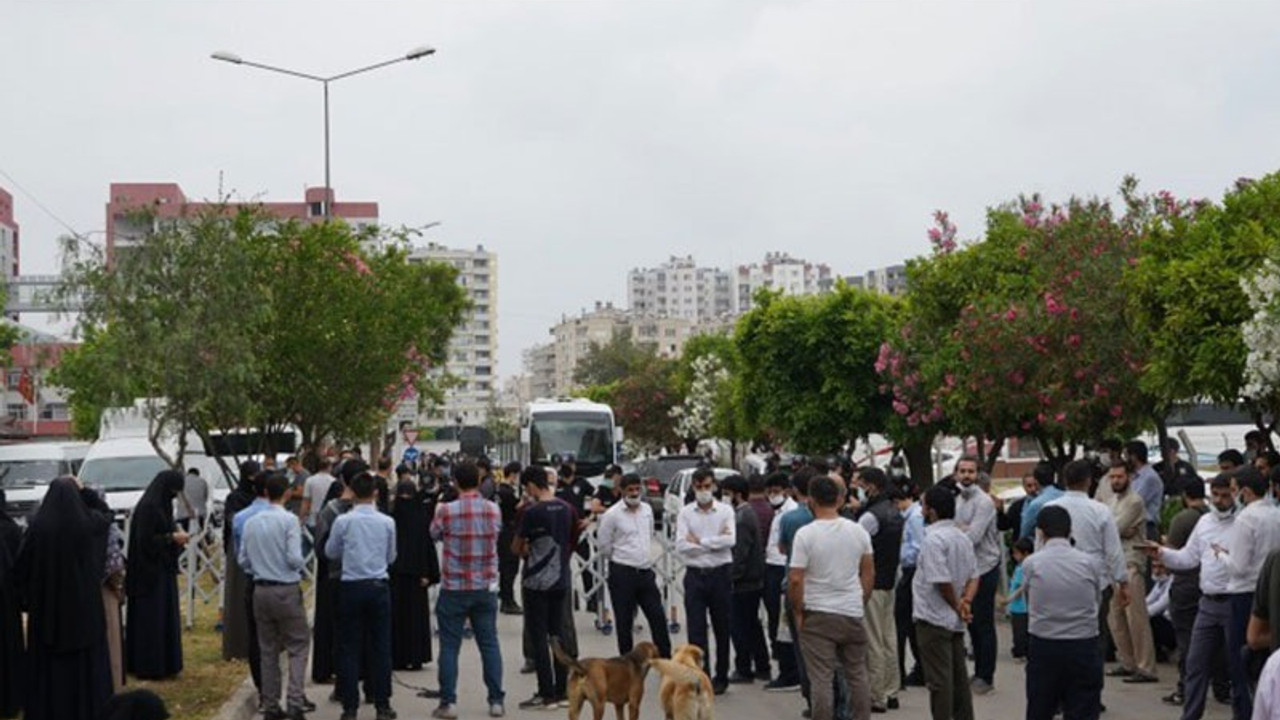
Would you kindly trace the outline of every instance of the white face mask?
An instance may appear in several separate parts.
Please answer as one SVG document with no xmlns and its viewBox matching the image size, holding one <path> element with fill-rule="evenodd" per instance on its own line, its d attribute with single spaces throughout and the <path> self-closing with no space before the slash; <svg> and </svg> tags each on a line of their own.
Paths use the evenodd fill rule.
<svg viewBox="0 0 1280 720">
<path fill-rule="evenodd" d="M 713 502 L 714 498 L 713 492 L 709 490 L 700 490 L 695 492 L 695 499 L 697 504 L 705 506 L 709 505 Z"/>
<path fill-rule="evenodd" d="M 627 507 L 634 508 L 639 506 L 642 502 L 642 498 L 638 497 L 625 496 L 623 499 Z"/>
<path fill-rule="evenodd" d="M 855 489 L 856 498 L 860 504 L 865 504 L 867 499 L 866 492 L 864 488 L 858 485 Z"/>
<path fill-rule="evenodd" d="M 1210 508 L 1214 515 L 1219 519 L 1225 519 L 1229 518 L 1235 514 L 1237 508 L 1234 504 L 1226 510 L 1220 510 L 1217 506 L 1210 504 Z"/>
<path fill-rule="evenodd" d="M 785 495 L 774 495 L 769 497 L 769 503 L 772 507 L 776 508 L 780 507 L 784 504 L 786 499 Z"/>
</svg>

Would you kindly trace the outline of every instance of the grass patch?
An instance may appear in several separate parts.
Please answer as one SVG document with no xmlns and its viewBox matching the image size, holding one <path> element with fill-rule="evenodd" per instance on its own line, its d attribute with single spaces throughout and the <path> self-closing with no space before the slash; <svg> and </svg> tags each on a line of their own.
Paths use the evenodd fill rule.
<svg viewBox="0 0 1280 720">
<path fill-rule="evenodd" d="M 222 634 L 216 629 L 219 618 L 218 602 L 196 602 L 196 620 L 192 628 L 183 630 L 183 672 L 175 678 L 162 681 L 145 681 L 130 677 L 128 688 L 148 688 L 163 697 L 172 718 L 176 720 L 206 720 L 214 716 L 247 676 L 249 663 L 240 660 L 226 661 L 222 660 Z"/>
</svg>

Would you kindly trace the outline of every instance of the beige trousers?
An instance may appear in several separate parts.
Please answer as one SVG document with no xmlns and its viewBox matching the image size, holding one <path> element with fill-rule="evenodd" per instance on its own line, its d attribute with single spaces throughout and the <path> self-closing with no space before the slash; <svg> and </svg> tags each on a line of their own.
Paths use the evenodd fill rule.
<svg viewBox="0 0 1280 720">
<path fill-rule="evenodd" d="M 119 693 L 124 686 L 124 672 L 122 650 L 121 604 L 119 595 L 104 584 L 102 588 L 102 596 L 105 614 L 106 632 L 113 688 L 114 693 Z"/>
<path fill-rule="evenodd" d="M 864 616 L 868 639 L 867 657 L 870 680 L 870 694 L 874 704 L 884 705 L 890 697 L 896 695 L 901 681 L 897 656 L 897 631 L 894 611 L 895 595 L 892 589 L 875 589 L 866 602 Z"/>
<path fill-rule="evenodd" d="M 1128 565 L 1128 582 L 1129 602 L 1126 607 L 1120 607 L 1113 596 L 1108 615 L 1108 624 L 1116 647 L 1117 659 L 1125 669 L 1155 676 L 1156 668 L 1154 643 L 1146 606 L 1146 585 L 1142 572 L 1133 565 Z"/>
</svg>

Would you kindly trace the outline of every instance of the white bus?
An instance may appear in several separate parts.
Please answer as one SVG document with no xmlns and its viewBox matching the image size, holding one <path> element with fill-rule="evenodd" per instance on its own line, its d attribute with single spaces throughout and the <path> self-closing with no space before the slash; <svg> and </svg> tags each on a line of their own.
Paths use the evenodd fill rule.
<svg viewBox="0 0 1280 720">
<path fill-rule="evenodd" d="M 538 399 L 526 405 L 521 416 L 521 461 L 525 466 L 533 463 L 550 464 L 572 460 L 575 464 L 579 476 L 589 479 L 601 477 L 607 466 L 619 462 L 619 447 L 623 437 L 622 428 L 616 425 L 612 409 L 606 405 L 579 398 L 564 399 Z"/>
</svg>

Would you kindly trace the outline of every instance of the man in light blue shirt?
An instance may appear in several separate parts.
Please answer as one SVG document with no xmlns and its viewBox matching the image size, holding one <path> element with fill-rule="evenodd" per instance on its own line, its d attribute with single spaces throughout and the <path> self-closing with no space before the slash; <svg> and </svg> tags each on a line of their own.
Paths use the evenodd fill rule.
<svg viewBox="0 0 1280 720">
<path fill-rule="evenodd" d="M 1159 525 L 1164 496 L 1164 484 L 1159 475 L 1148 462 L 1148 447 L 1144 441 L 1134 440 L 1125 444 L 1124 451 L 1125 457 L 1133 471 L 1131 489 L 1142 498 L 1146 516 L 1146 530 L 1147 538 L 1153 540 L 1159 538 L 1156 529 Z"/>
<path fill-rule="evenodd" d="M 258 495 L 248 507 L 235 514 L 233 521 L 233 539 L 236 552 L 237 562 L 239 562 L 239 550 L 242 544 L 243 533 L 248 521 L 260 513 L 269 509 L 271 504 L 267 496 L 263 485 L 264 477 L 261 476 L 255 479 L 254 486 Z M 247 571 L 241 562 L 241 567 Z"/>
<path fill-rule="evenodd" d="M 1020 525 L 1019 539 L 1024 538 L 1034 538 L 1039 513 L 1043 507 L 1060 498 L 1064 495 L 1064 490 L 1057 484 L 1052 482 L 1052 476 L 1049 483 L 1041 482 L 1041 489 L 1038 495 L 1024 504 Z"/>
<path fill-rule="evenodd" d="M 306 668 L 310 637 L 300 586 L 301 572 L 305 564 L 301 547 L 301 529 L 297 517 L 285 510 L 284 503 L 289 481 L 283 473 L 273 472 L 264 479 L 263 485 L 269 504 L 244 523 L 237 561 L 253 579 L 253 607 L 260 651 L 263 659 L 259 705 L 267 720 L 302 720 L 306 711 L 314 708 L 304 694 Z M 281 676 L 279 657 L 282 652 L 287 652 L 289 660 L 289 678 L 286 710 L 280 710 Z"/>
<path fill-rule="evenodd" d="M 394 521 L 375 508 L 375 477 L 363 471 L 349 482 L 355 496 L 353 509 L 336 519 L 327 540 L 325 550 L 327 556 L 342 563 L 338 615 L 339 621 L 338 694 L 343 706 L 342 720 L 355 720 L 360 700 L 358 685 L 365 634 L 370 635 L 369 686 L 377 712 L 377 720 L 390 720 L 396 716 L 389 704 L 391 671 L 390 644 L 390 597 L 388 581 L 388 567 L 396 558 L 396 537 Z"/>
<path fill-rule="evenodd" d="M 925 532 L 925 523 L 920 501 L 913 499 L 914 488 L 899 488 L 899 508 L 903 508 L 904 526 L 900 561 L 901 571 L 895 594 L 895 619 L 897 630 L 899 675 L 904 685 L 924 686 L 923 671 L 919 663 L 919 653 L 912 614 L 912 585 Z M 913 669 L 908 673 L 905 667 L 905 650 L 910 647 L 911 656 L 916 659 Z"/>
</svg>

